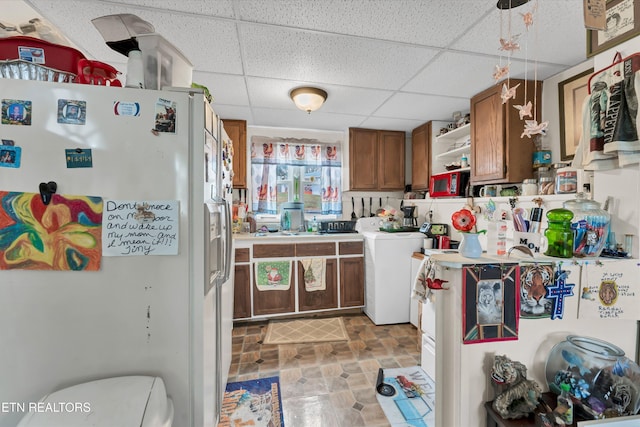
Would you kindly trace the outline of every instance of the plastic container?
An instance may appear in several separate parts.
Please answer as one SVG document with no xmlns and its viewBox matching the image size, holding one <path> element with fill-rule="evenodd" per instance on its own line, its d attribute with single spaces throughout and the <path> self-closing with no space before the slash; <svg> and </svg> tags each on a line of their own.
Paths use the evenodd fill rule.
<svg viewBox="0 0 640 427">
<path fill-rule="evenodd" d="M 87 84 L 105 86 L 121 87 L 122 85 L 116 76 L 120 73 L 115 68 L 108 64 L 98 61 L 84 59 L 78 61 L 77 81 L 75 82 L 82 84 Z"/>
<path fill-rule="evenodd" d="M 497 255 L 499 256 L 506 255 L 506 239 L 507 225 L 505 221 L 488 221 L 487 242 L 487 255 Z"/>
<path fill-rule="evenodd" d="M 137 50 L 133 50 L 128 53 L 127 69 L 125 85 L 127 87 L 143 89 L 145 88 L 144 83 L 144 66 L 141 51 Z"/>
<path fill-rule="evenodd" d="M 597 417 L 612 417 L 635 414 L 640 410 L 640 394 L 631 390 L 640 390 L 640 369 L 636 363 L 626 357 L 623 350 L 613 344 L 595 338 L 570 335 L 565 340 L 555 345 L 551 350 L 547 359 L 545 369 L 545 377 L 550 390 L 557 394 L 561 393 L 560 385 L 565 383 L 569 385 L 569 392 L 574 398 L 574 403 L 583 407 Z"/>
<path fill-rule="evenodd" d="M 524 196 L 530 196 L 537 195 L 538 193 L 538 188 L 536 179 L 524 179 L 522 185 L 521 195 Z"/>
<path fill-rule="evenodd" d="M 605 210 L 600 208 L 600 204 L 596 201 L 587 199 L 585 193 L 577 193 L 576 199 L 567 201 L 563 203 L 564 208 L 570 210 L 573 214 L 573 218 L 571 222 L 571 228 L 574 233 L 573 246 L 573 255 L 577 257 L 598 257 L 604 248 L 608 238 L 610 226 L 610 214 Z"/>
<path fill-rule="evenodd" d="M 166 87 L 190 87 L 192 83 L 193 64 L 178 49 L 159 34 L 155 33 L 150 34 L 141 34 L 136 37 L 142 56 L 144 68 L 144 85 L 146 89 L 155 89 L 160 90 Z"/>
<path fill-rule="evenodd" d="M 61 45 L 54 44 L 37 38 L 22 36 L 14 36 L 16 37 L 0 38 L 0 60 L 14 60 L 18 59 L 64 72 L 76 75 L 79 60 L 87 58 L 79 51 L 73 48 Z"/>
<path fill-rule="evenodd" d="M 570 258 L 573 256 L 573 240 L 574 234 L 571 228 L 571 221 L 573 214 L 570 210 L 559 208 L 548 211 L 546 215 L 548 220 L 548 227 L 544 234 L 547 240 L 547 249 L 544 254 L 551 257 Z"/>
<path fill-rule="evenodd" d="M 576 193 L 578 188 L 577 179 L 577 171 L 575 168 L 566 167 L 560 168 L 555 171 L 555 194 L 563 194 Z"/>
</svg>

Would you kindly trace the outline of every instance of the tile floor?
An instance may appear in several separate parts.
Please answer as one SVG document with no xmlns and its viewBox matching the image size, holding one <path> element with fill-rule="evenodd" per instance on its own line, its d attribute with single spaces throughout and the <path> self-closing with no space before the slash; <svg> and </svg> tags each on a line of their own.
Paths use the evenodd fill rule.
<svg viewBox="0 0 640 427">
<path fill-rule="evenodd" d="M 374 389 L 379 368 L 393 368 L 419 365 L 418 330 L 410 324 L 375 326 L 365 314 L 342 316 L 350 337 L 349 341 L 329 343 L 270 345 L 262 344 L 268 321 L 236 324 L 233 331 L 233 355 L 228 382 L 241 381 L 278 375 L 280 380 L 285 427 L 325 427 L 390 426 L 377 401 Z"/>
</svg>

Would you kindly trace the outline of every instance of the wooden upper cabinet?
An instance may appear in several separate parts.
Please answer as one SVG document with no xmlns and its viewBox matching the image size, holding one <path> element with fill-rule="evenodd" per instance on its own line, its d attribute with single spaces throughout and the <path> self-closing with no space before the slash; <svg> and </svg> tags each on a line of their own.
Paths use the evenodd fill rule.
<svg viewBox="0 0 640 427">
<path fill-rule="evenodd" d="M 412 187 L 412 191 L 428 191 L 429 187 L 430 167 L 430 158 L 432 126 L 432 122 L 427 122 L 412 131 L 412 143 L 411 147 L 412 161 L 412 178 L 411 183 Z"/>
<path fill-rule="evenodd" d="M 352 190 L 377 190 L 378 149 L 378 131 L 374 130 L 350 128 L 349 133 L 349 141 L 350 185 Z"/>
<path fill-rule="evenodd" d="M 350 190 L 404 190 L 404 172 L 405 132 L 355 128 L 349 128 L 350 176 Z"/>
<path fill-rule="evenodd" d="M 381 131 L 379 134 L 378 149 L 378 190 L 403 190 L 405 185 L 405 133 L 396 131 Z"/>
<path fill-rule="evenodd" d="M 523 105 L 537 98 L 535 117 L 541 122 L 542 83 L 515 79 L 510 79 L 510 87 L 520 84 L 516 92 L 516 97 L 503 104 L 501 98 L 502 84 L 495 85 L 476 95 L 471 100 L 471 180 L 473 184 L 490 182 L 501 183 L 513 183 L 520 182 L 524 179 L 533 177 L 532 157 L 535 147 L 533 138 L 521 137 L 524 130 L 525 121 L 520 119 L 518 110 L 513 105 Z M 526 84 L 527 100 L 524 99 Z M 526 120 L 533 120 L 533 117 L 525 117 Z"/>
<path fill-rule="evenodd" d="M 232 141 L 234 154 L 233 161 L 233 169 L 234 173 L 233 180 L 233 188 L 247 188 L 246 151 L 247 153 L 246 132 L 247 127 L 245 120 L 231 120 L 223 119 L 223 126 L 229 137 Z"/>
</svg>

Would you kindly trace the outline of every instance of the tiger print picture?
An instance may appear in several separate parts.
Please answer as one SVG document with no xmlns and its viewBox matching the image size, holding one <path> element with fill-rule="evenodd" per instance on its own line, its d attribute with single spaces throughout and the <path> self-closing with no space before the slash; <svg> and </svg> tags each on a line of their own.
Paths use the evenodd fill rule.
<svg viewBox="0 0 640 427">
<path fill-rule="evenodd" d="M 550 318 L 552 309 L 552 301 L 544 297 L 547 295 L 547 287 L 553 283 L 553 275 L 554 263 L 521 263 L 520 268 L 520 318 Z"/>
</svg>

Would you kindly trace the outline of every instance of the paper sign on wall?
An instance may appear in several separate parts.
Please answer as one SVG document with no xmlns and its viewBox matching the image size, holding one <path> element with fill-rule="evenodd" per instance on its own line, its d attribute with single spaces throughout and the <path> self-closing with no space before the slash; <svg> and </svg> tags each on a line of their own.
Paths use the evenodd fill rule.
<svg viewBox="0 0 640 427">
<path fill-rule="evenodd" d="M 638 284 L 638 275 L 640 271 L 638 260 L 623 260 L 625 261 L 609 262 L 601 264 L 589 263 L 583 267 L 583 273 L 578 318 L 625 319 L 640 319 L 640 284 Z"/>
<path fill-rule="evenodd" d="M 103 256 L 138 256 L 161 255 L 177 255 L 179 242 L 179 202 L 175 200 L 166 201 L 122 200 L 108 200 L 104 202 L 103 225 Z"/>
</svg>

